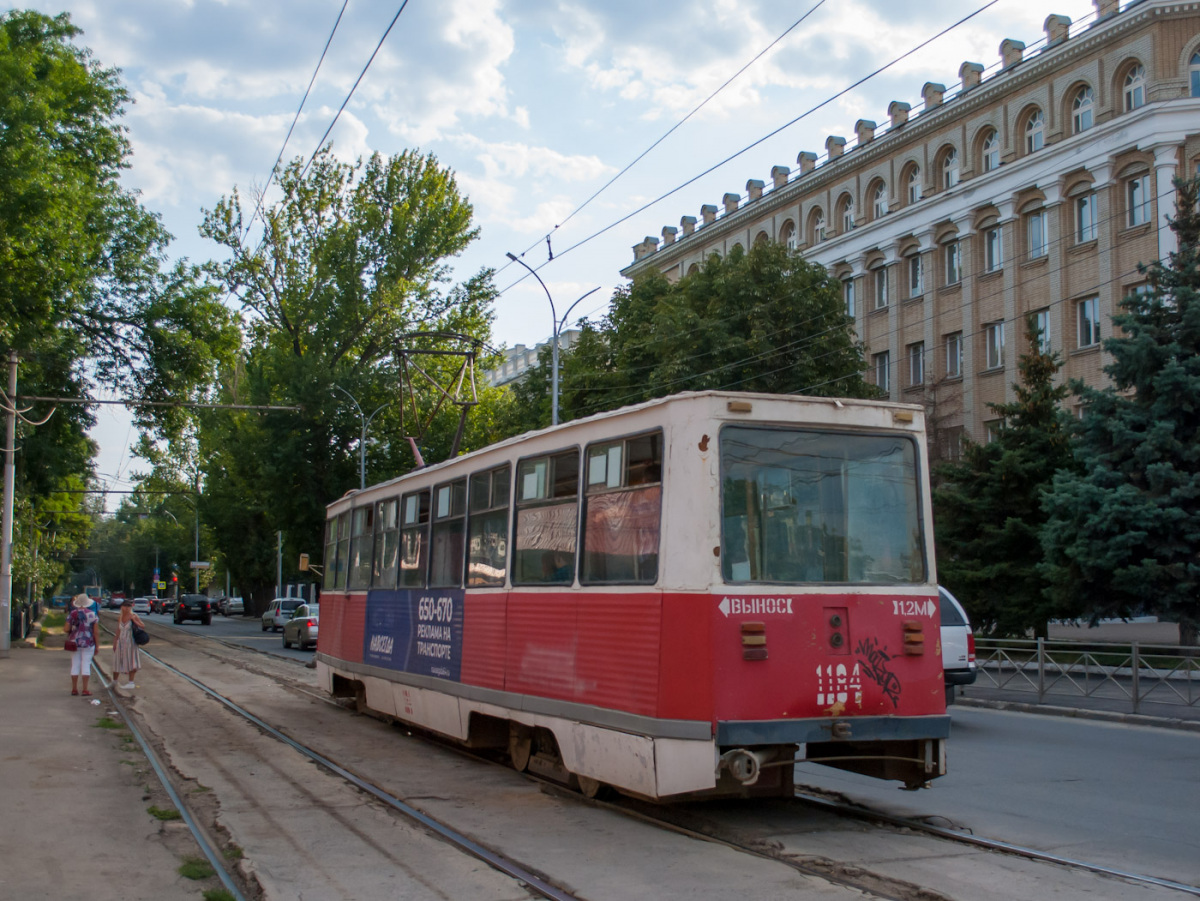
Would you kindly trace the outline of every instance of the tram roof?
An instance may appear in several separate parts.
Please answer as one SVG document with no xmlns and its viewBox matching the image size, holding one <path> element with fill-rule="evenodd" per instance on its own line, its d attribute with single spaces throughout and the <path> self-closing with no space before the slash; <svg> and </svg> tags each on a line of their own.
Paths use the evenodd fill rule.
<svg viewBox="0 0 1200 901">
<path fill-rule="evenodd" d="M 913 424 L 923 423 L 924 407 L 918 404 L 908 404 L 879 400 L 712 390 L 683 392 L 649 400 L 517 435 L 451 459 L 428 465 L 361 489 L 353 489 L 326 505 L 328 509 L 339 508 L 339 512 L 351 505 L 356 496 L 375 493 L 422 475 L 457 466 L 470 460 L 525 443 L 546 435 L 580 430 L 601 422 L 629 417 L 647 410 L 670 405 L 675 406 L 736 401 L 800 404 L 898 411 L 905 410 L 913 412 Z"/>
</svg>

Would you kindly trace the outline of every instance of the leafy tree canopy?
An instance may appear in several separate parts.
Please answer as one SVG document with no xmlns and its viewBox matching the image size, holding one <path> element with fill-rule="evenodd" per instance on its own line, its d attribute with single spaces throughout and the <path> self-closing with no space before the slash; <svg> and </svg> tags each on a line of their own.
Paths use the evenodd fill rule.
<svg viewBox="0 0 1200 901">
<path fill-rule="evenodd" d="M 854 337 L 851 320 L 845 315 L 840 283 L 819 266 L 807 262 L 777 243 L 760 242 L 747 253 L 736 247 L 725 259 L 713 254 L 698 272 L 673 282 L 660 273 L 649 273 L 615 292 L 609 313 L 597 324 L 583 323 L 581 340 L 560 360 L 560 419 L 567 420 L 683 391 L 721 389 L 847 397 L 876 397 L 879 391 L 863 380 L 863 348 Z M 545 354 L 514 392 L 514 401 L 505 424 L 511 433 L 550 424 L 549 354 Z"/>
<path fill-rule="evenodd" d="M 1176 181 L 1178 214 L 1171 223 L 1179 242 L 1176 253 L 1145 268 L 1149 290 L 1125 298 L 1113 319 L 1116 335 L 1103 343 L 1113 362 L 1105 367 L 1112 386 L 1101 389 L 1073 385 L 1083 402 L 1084 414 L 1076 429 L 1075 457 L 1079 468 L 1056 476 L 1045 506 L 1048 519 L 1042 534 L 1051 596 L 1057 603 L 1085 610 L 1094 617 L 1124 615 L 1139 611 L 1178 617 L 1185 642 L 1195 643 L 1200 610 L 1200 254 L 1200 217 L 1197 213 L 1198 178 L 1188 182 Z"/>
<path fill-rule="evenodd" d="M 1040 500 L 1057 472 L 1072 466 L 1067 427 L 1062 420 L 1061 402 L 1071 393 L 1067 386 L 1053 382 L 1062 364 L 1057 354 L 1042 352 L 1039 331 L 1032 319 L 1029 323 L 1030 350 L 1019 359 L 1021 382 L 1013 386 L 1016 398 L 1012 403 L 988 405 L 1004 422 L 996 439 L 986 444 L 967 442 L 960 461 L 943 465 L 938 472 L 941 482 L 934 495 L 934 506 L 939 579 L 965 604 L 974 626 L 990 633 L 1023 637 L 1029 629 L 1042 637 L 1055 610 L 1042 594 L 1047 584 L 1038 567 L 1041 561 L 1040 528 L 1045 519 Z"/>
<path fill-rule="evenodd" d="M 264 208 L 261 241 L 246 243 L 247 221 L 237 192 L 208 212 L 201 232 L 227 249 L 230 257 L 208 270 L 241 304 L 246 325 L 242 358 L 222 370 L 215 396 L 224 401 L 255 404 L 301 405 L 301 412 L 210 414 L 200 418 L 198 458 L 204 474 L 202 513 L 244 593 L 259 602 L 275 583 L 276 530 L 283 530 L 288 574 L 301 550 L 319 559 L 323 545 L 324 505 L 358 485 L 362 422 L 371 416 L 367 445 L 368 484 L 396 476 L 415 466 L 407 437 L 421 435 L 426 461 L 442 459 L 451 447 L 460 419 L 433 384 L 448 387 L 462 358 L 431 355 L 404 359 L 399 350 L 447 351 L 483 347 L 490 335 L 494 291 L 489 270 L 458 284 L 451 284 L 448 263 L 476 237 L 470 204 L 459 192 L 455 179 L 434 157 L 411 151 L 352 163 L 338 161 L 326 147 L 309 165 L 294 160 L 278 180 L 284 199 Z M 491 416 L 470 416 L 463 449 L 491 440 Z M 418 386 L 411 394 L 402 392 L 406 371 Z M 441 337 L 446 332 L 470 336 L 466 343 Z"/>
</svg>

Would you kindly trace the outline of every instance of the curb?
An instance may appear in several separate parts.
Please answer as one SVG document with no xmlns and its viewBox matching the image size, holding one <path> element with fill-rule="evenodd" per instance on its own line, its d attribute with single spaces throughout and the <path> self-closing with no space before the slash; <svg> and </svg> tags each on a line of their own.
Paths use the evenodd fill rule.
<svg viewBox="0 0 1200 901">
<path fill-rule="evenodd" d="M 1181 731 L 1200 732 L 1200 721 L 1187 720 L 1178 718 L 1156 717 L 1142 714 L 1122 713 L 1061 706 L 1021 702 L 971 698 L 961 696 L 955 698 L 954 706 L 958 706 L 1084 719 L 1123 724 L 1173 729 Z"/>
</svg>

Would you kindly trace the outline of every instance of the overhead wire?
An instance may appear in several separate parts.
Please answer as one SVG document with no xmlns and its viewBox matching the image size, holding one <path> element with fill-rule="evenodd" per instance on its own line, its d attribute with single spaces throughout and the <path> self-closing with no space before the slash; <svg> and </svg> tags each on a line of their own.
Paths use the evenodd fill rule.
<svg viewBox="0 0 1200 901">
<path fill-rule="evenodd" d="M 996 4 L 1000 0 L 989 0 L 984 4 L 928 38 L 797 116 L 674 187 L 559 252 L 554 259 L 560 259 L 680 191 L 765 142 L 828 105 L 943 37 Z M 498 292 L 498 296 L 504 294 L 528 275 L 524 275 Z M 545 267 L 551 260 L 534 267 L 539 270 Z"/>
</svg>

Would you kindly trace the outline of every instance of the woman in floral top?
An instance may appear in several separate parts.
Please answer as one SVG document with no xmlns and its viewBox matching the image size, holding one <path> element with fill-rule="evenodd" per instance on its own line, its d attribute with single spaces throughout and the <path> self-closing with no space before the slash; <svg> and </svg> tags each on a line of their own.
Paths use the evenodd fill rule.
<svg viewBox="0 0 1200 901">
<path fill-rule="evenodd" d="M 90 609 L 91 601 L 85 593 L 74 597 L 67 622 L 67 637 L 75 641 L 76 646 L 71 658 L 71 667 L 72 695 L 80 695 L 78 680 L 82 675 L 82 696 L 92 695 L 88 689 L 91 663 L 99 642 L 98 627 L 98 616 Z"/>
</svg>

